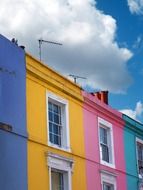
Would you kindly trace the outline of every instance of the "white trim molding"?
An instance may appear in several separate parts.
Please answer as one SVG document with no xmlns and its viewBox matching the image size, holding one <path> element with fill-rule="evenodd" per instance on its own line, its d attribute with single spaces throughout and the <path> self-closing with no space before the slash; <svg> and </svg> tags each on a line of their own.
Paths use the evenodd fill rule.
<svg viewBox="0 0 143 190">
<path fill-rule="evenodd" d="M 48 145 L 54 148 L 55 148 L 65 151 L 71 152 L 70 145 L 69 124 L 69 108 L 68 101 L 52 93 L 47 91 L 46 94 L 46 101 L 47 117 L 47 133 Z M 62 114 L 61 112 L 62 118 L 62 131 L 61 142 L 61 146 L 59 146 L 55 144 L 50 142 L 49 137 L 49 125 L 48 104 L 49 100 L 55 104 L 56 104 L 62 108 L 61 110 Z"/>
<path fill-rule="evenodd" d="M 101 180 L 102 190 L 103 190 L 103 184 L 105 183 L 113 185 L 114 189 L 115 190 L 117 190 L 116 178 L 116 174 L 114 174 L 107 172 L 103 170 L 101 170 Z"/>
<path fill-rule="evenodd" d="M 47 153 L 49 154 L 45 154 L 48 156 L 47 165 L 50 167 L 58 169 L 62 169 L 63 171 L 63 169 L 66 171 L 70 170 L 73 171 L 74 160 L 71 158 L 64 157 L 60 155 L 49 152 Z M 64 168 L 63 167 L 64 165 Z"/>
<path fill-rule="evenodd" d="M 143 144 L 143 140 L 137 137 L 136 138 L 136 142 L 138 142 L 142 144 Z"/>
<path fill-rule="evenodd" d="M 114 149 L 114 141 L 113 134 L 113 130 L 112 126 L 113 127 L 111 123 L 107 121 L 102 118 L 98 117 L 98 135 L 99 143 L 100 159 L 100 163 L 106 166 L 108 166 L 112 168 L 115 168 L 115 164 Z M 100 143 L 100 127 L 102 127 L 108 130 L 108 137 L 107 142 L 108 140 L 109 154 L 109 162 L 106 161 L 102 159 L 102 153 Z"/>
<path fill-rule="evenodd" d="M 102 170 L 101 168 L 100 173 L 102 173 L 103 174 L 112 176 L 117 177 L 118 174 L 117 173 L 113 173 L 109 171 L 105 170 Z"/>
<path fill-rule="evenodd" d="M 64 189 L 68 190 L 72 190 L 72 178 L 73 166 L 74 162 L 73 159 L 65 157 L 49 152 L 48 154 L 47 152 L 47 164 L 49 168 L 49 178 L 50 184 L 49 182 L 50 190 L 52 189 L 52 183 L 51 172 L 54 171 L 58 171 L 62 173 L 63 173 L 64 179 L 62 180 L 66 181 L 64 183 Z"/>
</svg>

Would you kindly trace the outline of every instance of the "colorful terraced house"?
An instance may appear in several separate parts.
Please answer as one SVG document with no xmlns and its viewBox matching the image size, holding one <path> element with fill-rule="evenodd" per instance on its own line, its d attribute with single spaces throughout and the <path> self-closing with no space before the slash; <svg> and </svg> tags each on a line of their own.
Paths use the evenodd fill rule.
<svg viewBox="0 0 143 190">
<path fill-rule="evenodd" d="M 27 53 L 26 58 L 26 65 L 27 73 L 26 80 L 27 102 L 27 119 L 28 141 L 28 190 L 74 190 L 79 189 L 86 190 L 86 165 L 84 143 L 83 114 L 83 99 L 81 91 L 81 88 L 58 73 L 29 55 Z"/>
<path fill-rule="evenodd" d="M 126 171 L 125 167 L 124 148 L 124 122 L 122 118 L 122 114 L 108 106 L 108 92 L 104 91 L 93 94 L 89 94 L 83 91 L 84 101 L 84 124 L 85 144 L 86 164 L 87 186 L 87 190 L 92 190 L 96 189 L 101 190 L 127 190 L 126 181 Z"/>
<path fill-rule="evenodd" d="M 87 190 L 137 190 L 142 188 L 143 145 L 143 125 L 133 120 L 113 109 L 108 105 L 108 93 L 105 91 L 92 94 L 85 92 L 77 85 L 49 67 L 45 65 L 28 54 L 19 46 L 0 36 L 0 131 L 0 189 L 5 190 Z"/>
<path fill-rule="evenodd" d="M 1 35 L 0 36 L 0 130 L 0 174 L 0 190 L 27 190 L 27 138 L 26 117 L 26 78 L 25 57 L 25 53 L 23 49 L 15 44 L 11 42 Z"/>
<path fill-rule="evenodd" d="M 137 189 L 142 190 L 143 188 L 143 124 L 140 123 L 132 119 L 125 115 L 123 115 L 123 118 L 125 122 L 124 140 L 125 148 L 125 157 L 126 163 L 127 185 L 127 189 Z"/>
</svg>

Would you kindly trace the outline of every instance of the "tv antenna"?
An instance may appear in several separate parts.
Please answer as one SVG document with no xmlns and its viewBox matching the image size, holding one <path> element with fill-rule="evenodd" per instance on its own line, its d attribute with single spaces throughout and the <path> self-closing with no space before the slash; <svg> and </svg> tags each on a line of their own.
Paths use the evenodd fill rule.
<svg viewBox="0 0 143 190">
<path fill-rule="evenodd" d="M 76 76 L 78 75 L 69 74 L 69 76 L 73 78 L 75 83 L 77 83 L 77 79 L 88 79 L 86 77 Z"/>
<path fill-rule="evenodd" d="M 42 54 L 41 49 L 43 41 L 44 43 L 48 43 L 56 45 L 63 45 L 63 44 L 56 42 L 45 40 L 43 40 L 42 38 L 38 40 L 39 44 L 39 52 L 40 62 L 41 60 Z"/>
</svg>

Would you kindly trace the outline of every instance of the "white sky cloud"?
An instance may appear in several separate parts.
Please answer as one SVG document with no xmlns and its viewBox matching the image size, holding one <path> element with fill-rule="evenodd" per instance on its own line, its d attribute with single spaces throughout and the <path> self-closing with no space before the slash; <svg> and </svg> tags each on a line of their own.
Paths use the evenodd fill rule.
<svg viewBox="0 0 143 190">
<path fill-rule="evenodd" d="M 141 118 L 142 116 L 143 118 L 143 103 L 140 101 L 139 100 L 136 104 L 135 110 L 127 109 L 120 110 L 121 112 L 136 120 L 140 120 Z"/>
<path fill-rule="evenodd" d="M 143 0 L 127 0 L 130 12 L 133 14 L 139 14 L 137 15 L 143 14 Z"/>
<path fill-rule="evenodd" d="M 38 39 L 41 37 L 46 40 L 57 41 L 63 43 L 63 46 L 56 46 L 48 44 L 42 44 L 42 57 L 44 61 L 55 69 L 65 74 L 72 74 L 87 77 L 86 84 L 91 86 L 94 88 L 98 88 L 103 90 L 107 90 L 118 93 L 126 91 L 127 87 L 131 84 L 132 80 L 127 68 L 127 62 L 132 56 L 132 52 L 126 48 L 121 48 L 115 40 L 117 27 L 116 20 L 109 15 L 106 15 L 97 9 L 94 0 L 39 0 L 41 1 L 33 0 L 12 0 L 12 4 L 10 0 L 1 0 L 0 13 L 0 32 L 10 38 L 16 37 L 19 41 L 19 43 L 26 46 L 26 50 L 38 57 Z"/>
<path fill-rule="evenodd" d="M 142 45 L 143 41 L 143 37 L 140 35 L 139 35 L 133 45 L 134 50 L 135 49 L 138 49 L 142 47 L 143 43 Z"/>
</svg>

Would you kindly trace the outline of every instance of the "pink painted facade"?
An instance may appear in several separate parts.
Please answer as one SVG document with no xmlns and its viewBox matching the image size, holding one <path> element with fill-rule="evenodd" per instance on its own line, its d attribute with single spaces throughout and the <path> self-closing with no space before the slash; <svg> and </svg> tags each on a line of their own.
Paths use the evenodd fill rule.
<svg viewBox="0 0 143 190">
<path fill-rule="evenodd" d="M 116 183 L 114 189 L 117 190 L 125 190 L 127 189 L 126 184 L 126 177 L 125 170 L 126 172 L 125 166 L 123 138 L 123 131 L 124 123 L 122 119 L 122 115 L 118 111 L 114 110 L 106 104 L 104 103 L 95 96 L 91 94 L 84 92 L 83 91 L 84 103 L 83 111 L 84 117 L 84 124 L 85 146 L 86 161 L 87 183 L 87 190 L 102 190 L 102 179 L 104 179 L 100 176 L 108 174 L 110 174 L 106 176 L 112 176 Z M 105 164 L 101 163 L 99 135 L 98 118 L 102 118 L 104 120 L 112 124 L 113 144 L 112 148 L 113 150 L 113 154 L 115 166 L 114 168 L 106 165 L 106 162 Z"/>
</svg>

